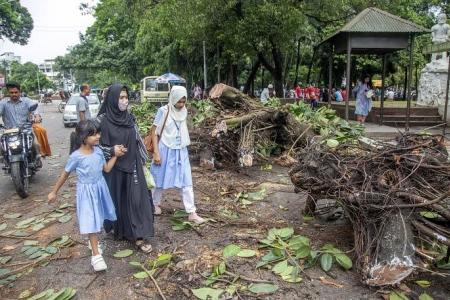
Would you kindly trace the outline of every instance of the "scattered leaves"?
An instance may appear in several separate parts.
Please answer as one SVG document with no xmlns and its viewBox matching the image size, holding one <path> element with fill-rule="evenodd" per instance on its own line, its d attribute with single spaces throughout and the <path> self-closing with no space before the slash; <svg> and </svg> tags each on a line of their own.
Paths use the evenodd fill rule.
<svg viewBox="0 0 450 300">
<path fill-rule="evenodd" d="M 129 249 L 127 249 L 119 251 L 112 255 L 115 257 L 118 258 L 123 258 L 131 256 L 133 254 L 133 250 Z"/>
</svg>

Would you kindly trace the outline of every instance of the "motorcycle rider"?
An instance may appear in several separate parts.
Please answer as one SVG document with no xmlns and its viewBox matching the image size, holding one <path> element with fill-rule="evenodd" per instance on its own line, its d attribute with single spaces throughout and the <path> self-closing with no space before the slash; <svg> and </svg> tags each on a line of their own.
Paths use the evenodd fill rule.
<svg viewBox="0 0 450 300">
<path fill-rule="evenodd" d="M 10 96 L 5 98 L 0 101 L 0 116 L 2 117 L 3 123 L 6 129 L 14 128 L 19 127 L 26 123 L 30 121 L 30 113 L 32 117 L 31 120 L 32 121 L 40 123 L 42 119 L 40 115 L 37 110 L 30 112 L 29 109 L 31 106 L 35 104 L 30 98 L 26 97 L 21 97 L 20 85 L 17 83 L 11 82 L 5 85 Z M 39 145 L 34 142 L 32 152 L 34 157 L 38 157 L 40 152 Z M 44 131 L 38 133 L 46 136 L 46 130 L 41 126 L 38 130 Z M 0 155 L 1 153 L 1 147 L 0 149 Z"/>
</svg>

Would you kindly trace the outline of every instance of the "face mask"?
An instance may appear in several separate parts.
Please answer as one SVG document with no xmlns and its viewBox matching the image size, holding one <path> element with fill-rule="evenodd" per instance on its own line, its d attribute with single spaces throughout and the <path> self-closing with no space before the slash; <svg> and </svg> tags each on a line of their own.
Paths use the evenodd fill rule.
<svg viewBox="0 0 450 300">
<path fill-rule="evenodd" d="M 124 102 L 126 101 L 123 102 L 119 100 L 118 105 L 120 111 L 124 111 L 127 110 L 128 102 L 129 101 Z"/>
</svg>

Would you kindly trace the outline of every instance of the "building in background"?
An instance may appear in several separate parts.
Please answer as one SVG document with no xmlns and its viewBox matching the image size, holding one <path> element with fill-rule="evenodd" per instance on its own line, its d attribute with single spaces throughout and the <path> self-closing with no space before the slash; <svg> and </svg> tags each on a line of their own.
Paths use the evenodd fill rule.
<svg viewBox="0 0 450 300">
<path fill-rule="evenodd" d="M 47 76 L 48 79 L 54 82 L 57 80 L 57 76 L 59 75 L 59 72 L 54 71 L 54 63 L 55 63 L 54 59 L 45 59 L 44 62 L 38 65 L 40 71 Z"/>
<path fill-rule="evenodd" d="M 11 65 L 14 61 L 15 62 L 21 63 L 21 57 L 19 56 L 14 55 L 14 52 L 5 52 L 1 54 L 0 55 L 0 67 L 2 70 L 6 70 L 7 75 L 10 75 L 11 69 Z"/>
</svg>

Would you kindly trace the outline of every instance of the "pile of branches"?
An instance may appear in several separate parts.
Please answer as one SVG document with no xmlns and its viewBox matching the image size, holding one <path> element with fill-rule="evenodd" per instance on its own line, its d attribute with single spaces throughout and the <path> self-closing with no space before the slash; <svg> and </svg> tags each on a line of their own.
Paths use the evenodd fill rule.
<svg viewBox="0 0 450 300">
<path fill-rule="evenodd" d="M 431 257 L 425 248 L 437 244 L 444 245 L 443 250 L 450 246 L 450 164 L 443 137 L 437 136 L 410 134 L 401 134 L 394 143 L 379 143 L 369 140 L 365 143 L 353 144 L 343 144 L 331 149 L 324 143 L 313 143 L 298 152 L 298 163 L 290 170 L 289 175 L 297 191 L 307 191 L 310 196 L 305 207 L 306 213 L 314 213 L 316 209 L 316 201 L 322 199 L 333 199 L 342 206 L 353 226 L 357 268 L 366 284 L 376 286 L 397 284 L 414 271 L 419 256 L 430 260 L 439 259 Z M 448 262 L 448 250 L 445 258 Z"/>
<path fill-rule="evenodd" d="M 315 135 L 310 125 L 296 120 L 286 107 L 271 107 L 265 106 L 257 99 L 252 98 L 229 86 L 222 84 L 218 84 L 210 91 L 210 99 L 196 102 L 191 107 L 194 117 L 193 121 L 194 125 L 190 130 L 191 140 L 191 153 L 197 153 L 200 160 L 200 164 L 205 167 L 218 167 L 228 165 L 252 166 L 255 160 L 267 160 L 271 154 L 281 154 L 286 151 L 292 150 L 294 146 L 300 146 Z"/>
</svg>

